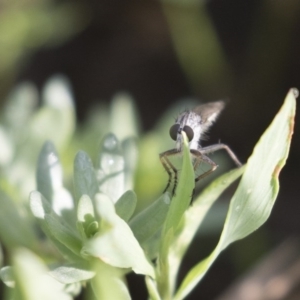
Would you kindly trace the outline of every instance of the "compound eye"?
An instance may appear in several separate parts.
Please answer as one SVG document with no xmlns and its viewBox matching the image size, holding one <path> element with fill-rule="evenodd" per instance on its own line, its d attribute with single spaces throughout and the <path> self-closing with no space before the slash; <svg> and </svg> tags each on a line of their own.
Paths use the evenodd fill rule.
<svg viewBox="0 0 300 300">
<path fill-rule="evenodd" d="M 186 134 L 188 138 L 189 142 L 193 139 L 194 135 L 193 129 L 190 127 L 186 125 L 187 126 L 184 126 L 183 130 Z"/>
<path fill-rule="evenodd" d="M 175 142 L 177 139 L 178 130 L 180 126 L 179 124 L 176 124 L 172 125 L 172 126 L 169 131 L 170 136 Z"/>
</svg>

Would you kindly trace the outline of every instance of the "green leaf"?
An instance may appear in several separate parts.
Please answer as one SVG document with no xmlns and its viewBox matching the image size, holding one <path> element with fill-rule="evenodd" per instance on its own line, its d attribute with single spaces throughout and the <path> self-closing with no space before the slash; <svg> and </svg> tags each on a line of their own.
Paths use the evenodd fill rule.
<svg viewBox="0 0 300 300">
<path fill-rule="evenodd" d="M 147 276 L 146 275 L 145 280 L 146 284 L 149 295 L 151 300 L 161 300 L 161 298 L 157 289 L 156 283 L 155 282 L 151 277 Z"/>
<path fill-rule="evenodd" d="M 278 193 L 279 187 L 278 177 L 281 170 L 284 165 L 288 155 L 294 125 L 295 109 L 296 104 L 295 97 L 297 90 L 291 89 L 288 94 L 283 105 L 271 124 L 262 136 L 254 149 L 253 153 L 249 159 L 243 176 L 237 190 L 232 198 L 224 227 L 218 244 L 213 252 L 205 259 L 192 268 L 187 275 L 180 286 L 178 291 L 175 296 L 176 300 L 183 299 L 203 277 L 209 268 L 221 252 L 230 244 L 237 240 L 245 237 L 260 227 L 266 221 L 270 214 Z"/>
<path fill-rule="evenodd" d="M 64 284 L 68 284 L 75 283 L 88 280 L 94 277 L 95 276 L 95 272 L 91 270 L 86 266 L 84 266 L 73 264 L 75 265 L 71 265 L 61 266 L 56 268 L 50 271 L 49 274 L 50 275 L 58 281 Z"/>
<path fill-rule="evenodd" d="M 141 245 L 148 258 L 151 260 L 153 260 L 157 258 L 160 245 L 161 235 L 162 230 L 160 228 L 158 231 L 144 242 Z"/>
<path fill-rule="evenodd" d="M 41 259 L 31 252 L 25 249 L 20 249 L 14 252 L 13 259 L 13 268 L 16 281 L 16 287 L 17 295 L 16 299 L 25 300 L 51 300 L 55 299 L 66 300 L 70 300 L 73 298 L 64 292 L 64 285 L 60 283 L 48 275 L 48 270 L 44 263 L 41 260 Z"/>
<path fill-rule="evenodd" d="M 57 152 L 52 142 L 47 141 L 43 146 L 39 156 L 37 167 L 37 172 L 36 176 L 37 186 L 38 191 L 42 193 L 45 198 L 49 200 L 54 211 L 59 215 L 73 214 L 74 205 L 72 197 L 68 191 L 63 187 L 63 174 L 62 169 Z"/>
<path fill-rule="evenodd" d="M 57 152 L 52 142 L 46 141 L 43 146 L 38 159 L 36 176 L 37 186 L 37 190 L 43 194 L 45 198 L 52 202 L 53 195 L 54 189 L 62 186 L 62 169 L 59 160 Z"/>
<path fill-rule="evenodd" d="M 175 287 L 179 266 L 188 247 L 191 243 L 198 229 L 201 225 L 207 213 L 214 203 L 219 197 L 226 188 L 239 177 L 244 171 L 245 167 L 241 167 L 233 170 L 221 176 L 212 182 L 193 202 L 193 203 L 185 213 L 184 218 L 184 226 L 182 230 L 172 243 L 170 250 L 168 259 L 170 263 L 170 275 L 171 279 L 170 281 L 172 285 L 171 289 L 172 291 Z"/>
<path fill-rule="evenodd" d="M 74 252 L 74 253 L 79 255 L 81 248 L 81 241 L 78 236 L 74 232 L 74 231 L 70 229 L 63 219 L 60 219 L 53 211 L 53 213 L 45 215 L 45 220 L 48 227 L 53 237 L 57 238 L 56 239 L 67 247 Z"/>
<path fill-rule="evenodd" d="M 96 194 L 96 208 L 101 219 L 101 223 L 98 234 L 86 242 L 82 250 L 83 255 L 89 255 L 100 258 L 104 262 L 112 266 L 123 268 L 132 268 L 135 273 L 144 274 L 154 277 L 154 271 L 152 265 L 148 261 L 143 251 L 126 222 L 117 215 L 112 201 L 104 194 Z"/>
<path fill-rule="evenodd" d="M 190 205 L 195 185 L 194 175 L 194 171 L 191 160 L 190 155 L 190 151 L 188 145 L 188 141 L 186 136 L 184 132 L 181 134 L 184 138 L 183 151 L 183 161 L 178 184 L 174 197 L 172 199 L 169 211 L 167 215 L 166 221 L 165 223 L 163 236 L 172 228 L 175 232 L 178 227 L 182 217 L 189 206 Z"/>
<path fill-rule="evenodd" d="M 80 255 L 81 246 L 81 242 L 77 235 L 77 233 L 70 228 L 64 221 L 64 220 L 53 211 L 48 201 L 37 191 L 33 191 L 30 195 L 30 208 L 33 214 L 39 221 L 46 235 L 52 240 L 57 241 L 73 252 L 75 254 Z"/>
<path fill-rule="evenodd" d="M 75 128 L 75 113 L 73 99 L 66 79 L 61 76 L 58 76 L 48 80 L 43 90 L 43 105 L 34 115 L 31 119 L 29 125 L 31 146 L 33 142 L 37 146 L 39 146 L 47 140 L 52 140 L 59 150 L 62 150 L 67 146 Z"/>
<path fill-rule="evenodd" d="M 124 158 L 120 144 L 118 140 L 114 134 L 108 134 L 103 138 L 96 166 L 97 168 L 97 178 L 99 182 L 101 192 L 107 195 L 116 203 L 117 201 L 125 191 L 125 176 L 124 171 L 125 165 Z"/>
<path fill-rule="evenodd" d="M 163 298 L 167 298 L 170 296 L 169 275 L 168 255 L 170 244 L 174 238 L 174 234 L 178 228 L 184 214 L 187 208 L 189 207 L 195 185 L 194 172 L 191 160 L 189 147 L 188 146 L 188 142 L 185 132 L 182 133 L 184 139 L 183 148 L 183 158 L 182 167 L 177 188 L 175 192 L 175 195 L 172 199 L 171 203 L 163 229 L 162 233 L 160 250 L 159 253 L 159 275 L 158 282 L 160 291 Z"/>
<path fill-rule="evenodd" d="M 47 81 L 43 89 L 43 93 L 42 98 L 44 105 L 35 118 L 33 125 L 33 130 L 40 130 L 44 135 L 44 140 L 47 139 L 52 140 L 59 150 L 67 146 L 72 135 L 75 129 L 75 114 L 74 103 L 69 80 L 63 76 L 59 75 L 53 77 Z M 49 132 L 49 138 L 46 137 Z"/>
<path fill-rule="evenodd" d="M 13 132 L 12 136 L 15 135 L 15 154 L 13 162 L 6 171 L 9 182 L 13 184 L 17 189 L 21 196 L 27 199 L 28 194 L 35 188 L 34 180 L 35 170 L 33 167 L 36 163 L 36 159 L 42 146 L 47 140 L 51 140 L 61 152 L 68 145 L 75 128 L 75 117 L 73 101 L 65 81 L 61 78 L 57 77 L 49 81 L 45 87 L 45 100 L 42 106 L 31 114 L 31 110 L 23 116 L 21 127 L 17 126 L 11 126 L 9 130 Z M 17 118 L 12 121 L 18 124 Z M 23 105 L 17 108 L 18 110 L 22 109 Z"/>
<path fill-rule="evenodd" d="M 134 191 L 129 190 L 125 192 L 116 203 L 115 206 L 116 212 L 124 221 L 128 221 L 130 219 L 134 212 L 136 207 L 137 201 L 137 197 Z"/>
<path fill-rule="evenodd" d="M 95 195 L 99 190 L 99 186 L 97 180 L 95 171 L 92 162 L 87 153 L 83 151 L 79 151 L 75 157 L 74 166 L 74 185 L 75 193 L 77 201 L 84 195 L 88 195 L 93 202 Z"/>
<path fill-rule="evenodd" d="M 139 243 L 142 244 L 150 238 L 161 229 L 166 219 L 167 214 L 170 206 L 170 198 L 168 193 L 165 193 L 159 198 L 149 206 L 134 217 L 129 223 L 130 227 Z"/>
</svg>

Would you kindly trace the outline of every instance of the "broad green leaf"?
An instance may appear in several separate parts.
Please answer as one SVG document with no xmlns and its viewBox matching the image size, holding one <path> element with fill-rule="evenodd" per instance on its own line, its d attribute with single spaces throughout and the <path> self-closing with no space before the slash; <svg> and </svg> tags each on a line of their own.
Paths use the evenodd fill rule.
<svg viewBox="0 0 300 300">
<path fill-rule="evenodd" d="M 101 219 L 99 233 L 87 241 L 86 242 L 82 250 L 83 255 L 89 255 L 100 258 L 104 262 L 112 266 L 123 268 L 132 268 L 135 273 L 144 274 L 154 277 L 154 271 L 152 265 L 148 261 L 143 251 L 127 223 L 117 215 L 112 201 L 104 194 L 96 194 L 96 208 Z"/>
<path fill-rule="evenodd" d="M 150 238 L 157 232 L 161 229 L 166 219 L 167 214 L 170 206 L 170 198 L 168 193 L 164 193 L 163 195 L 154 202 L 148 207 L 132 218 L 132 219 L 129 223 L 130 227 L 139 243 L 142 244 Z"/>
<path fill-rule="evenodd" d="M 177 277 L 178 270 L 183 257 L 187 249 L 196 233 L 198 229 L 201 225 L 207 213 L 214 203 L 219 197 L 225 189 L 239 177 L 240 177 L 244 170 L 244 167 L 240 167 L 242 168 L 235 169 L 221 176 L 212 182 L 197 198 L 185 213 L 184 218 L 184 226 L 182 230 L 178 236 L 174 240 L 170 249 L 169 256 L 170 273 L 172 288 L 171 286 L 171 290 L 173 290 L 175 286 Z"/>
<path fill-rule="evenodd" d="M 64 284 L 69 284 L 88 280 L 94 277 L 95 276 L 95 272 L 91 270 L 90 270 L 85 266 L 78 265 L 74 264 L 75 265 L 71 265 L 61 266 L 54 269 L 49 272 L 49 275 L 56 279 L 58 281 Z"/>
<path fill-rule="evenodd" d="M 123 220 L 127 221 L 130 219 L 134 212 L 136 207 L 137 199 L 136 195 L 133 190 L 129 190 L 125 192 L 116 203 L 115 206 L 116 212 Z"/>
<path fill-rule="evenodd" d="M 0 191 L 0 201 L 1 205 L 0 214 L 0 238 L 1 242 L 9 249 L 17 247 L 22 246 L 26 247 L 30 249 L 36 249 L 37 245 L 37 241 L 31 227 L 29 222 L 24 216 L 24 212 L 19 208 L 9 196 L 4 193 L 5 192 Z"/>
<path fill-rule="evenodd" d="M 75 254 L 80 255 L 81 246 L 81 242 L 76 232 L 71 229 L 64 221 L 64 220 L 53 211 L 48 201 L 37 191 L 33 191 L 30 195 L 30 208 L 33 214 L 39 221 L 46 235 L 52 240 L 57 240 L 61 244 L 65 246 Z"/>
<path fill-rule="evenodd" d="M 281 170 L 284 165 L 288 155 L 294 124 L 295 110 L 296 102 L 295 97 L 297 93 L 296 89 L 291 89 L 288 94 L 283 105 L 271 124 L 262 136 L 256 145 L 252 154 L 247 163 L 245 171 L 238 187 L 231 201 L 223 230 L 218 244 L 213 252 L 205 259 L 192 268 L 187 275 L 180 286 L 178 291 L 175 296 L 176 300 L 183 299 L 203 277 L 209 268 L 221 252 L 230 244 L 237 240 L 245 237 L 257 229 L 266 221 L 270 214 L 279 190 L 279 184 L 278 177 Z"/>
<path fill-rule="evenodd" d="M 95 171 L 92 162 L 87 153 L 83 151 L 79 151 L 75 157 L 74 166 L 74 186 L 76 198 L 78 202 L 82 195 L 87 195 L 93 200 L 95 195 L 99 190 L 99 186 L 97 180 Z"/>
<path fill-rule="evenodd" d="M 25 300 L 51 300 L 55 299 L 64 300 L 70 300 L 73 298 L 64 292 L 64 285 L 60 283 L 56 280 L 49 276 L 47 268 L 40 258 L 31 252 L 25 249 L 18 249 L 13 256 L 13 266 L 14 274 L 16 281 L 16 289 L 17 295 L 16 299 Z"/>
<path fill-rule="evenodd" d="M 92 280 L 92 286 L 94 293 L 95 298 L 91 298 L 93 299 L 102 300 L 106 299 L 121 300 L 130 300 L 131 298 L 127 287 L 123 278 L 123 272 L 119 269 L 118 269 L 106 264 L 99 260 L 96 261 L 93 261 L 94 268 L 96 275 Z"/>
<path fill-rule="evenodd" d="M 96 166 L 97 170 L 97 177 L 99 184 L 101 192 L 107 195 L 116 203 L 117 201 L 125 191 L 125 176 L 124 171 L 125 165 L 124 158 L 120 144 L 118 140 L 114 134 L 108 134 L 103 138 Z"/>
<path fill-rule="evenodd" d="M 193 192 L 195 185 L 194 172 L 190 156 L 190 151 L 188 145 L 188 141 L 185 133 L 183 131 L 182 134 L 184 139 L 183 148 L 183 158 L 182 167 L 177 188 L 175 192 L 175 195 L 172 199 L 165 223 L 163 228 L 161 240 L 161 244 L 159 254 L 159 275 L 158 282 L 160 291 L 163 298 L 166 297 L 166 298 L 170 296 L 169 275 L 168 254 L 171 241 L 173 240 L 175 231 L 177 230 L 184 214 L 186 210 L 190 205 Z"/>
</svg>

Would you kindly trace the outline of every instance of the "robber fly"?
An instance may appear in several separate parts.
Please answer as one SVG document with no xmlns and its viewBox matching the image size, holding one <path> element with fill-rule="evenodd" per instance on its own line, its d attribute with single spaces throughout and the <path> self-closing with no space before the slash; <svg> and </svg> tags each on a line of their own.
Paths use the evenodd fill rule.
<svg viewBox="0 0 300 300">
<path fill-rule="evenodd" d="M 170 161 L 169 157 L 182 154 L 183 141 L 182 132 L 183 130 L 185 132 L 189 141 L 189 146 L 193 161 L 193 167 L 195 172 L 201 162 L 207 163 L 211 168 L 195 178 L 195 183 L 212 173 L 218 166 L 218 165 L 206 155 L 222 149 L 226 150 L 229 155 L 238 167 L 242 165 L 234 153 L 227 145 L 220 143 L 204 147 L 201 147 L 200 143 L 208 129 L 213 124 L 225 105 L 224 101 L 217 101 L 197 106 L 197 107 L 192 110 L 188 110 L 181 113 L 176 119 L 174 125 L 172 125 L 169 132 L 171 137 L 176 143 L 175 148 L 166 151 L 160 154 L 160 161 L 170 177 L 164 192 L 168 190 L 174 175 L 174 186 L 171 194 L 174 195 L 177 184 L 178 171 L 174 165 Z"/>
</svg>

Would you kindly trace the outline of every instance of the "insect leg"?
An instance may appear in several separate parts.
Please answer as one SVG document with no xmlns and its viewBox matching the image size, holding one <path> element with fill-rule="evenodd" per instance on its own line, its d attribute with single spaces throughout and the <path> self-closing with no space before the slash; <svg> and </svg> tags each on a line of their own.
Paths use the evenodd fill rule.
<svg viewBox="0 0 300 300">
<path fill-rule="evenodd" d="M 172 181 L 172 170 L 174 174 L 174 186 L 172 190 L 172 195 L 176 194 L 175 193 L 176 188 L 177 184 L 177 170 L 167 157 L 178 154 L 180 152 L 176 149 L 172 149 L 159 154 L 160 160 L 164 168 L 167 172 L 169 176 L 168 182 L 166 187 L 164 191 L 165 192 L 167 191 Z"/>
<path fill-rule="evenodd" d="M 242 166 L 241 162 L 239 160 L 234 153 L 230 148 L 229 146 L 219 143 L 221 144 L 216 144 L 205 147 L 200 150 L 202 154 L 207 154 L 212 153 L 219 150 L 223 150 L 222 149 L 226 150 L 228 154 L 238 167 Z"/>
<path fill-rule="evenodd" d="M 208 157 L 202 153 L 202 148 L 200 153 L 200 151 L 193 149 L 192 149 L 190 151 L 193 156 L 195 157 L 194 170 L 196 171 L 197 168 L 202 161 L 210 165 L 211 167 L 209 170 L 195 178 L 195 182 L 199 182 L 198 181 L 212 173 L 218 166 L 215 162 Z"/>
</svg>

